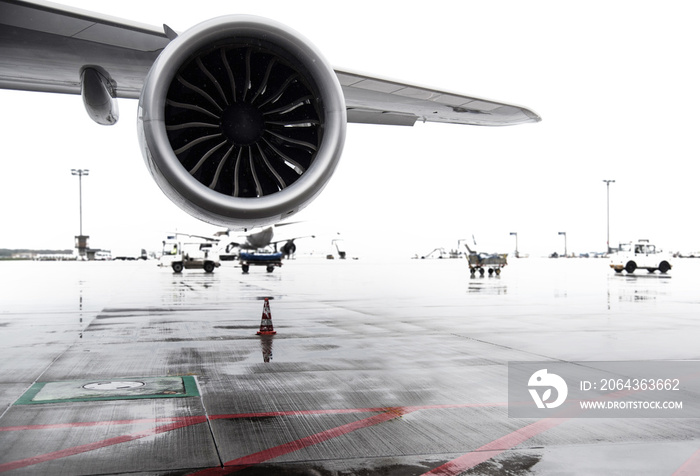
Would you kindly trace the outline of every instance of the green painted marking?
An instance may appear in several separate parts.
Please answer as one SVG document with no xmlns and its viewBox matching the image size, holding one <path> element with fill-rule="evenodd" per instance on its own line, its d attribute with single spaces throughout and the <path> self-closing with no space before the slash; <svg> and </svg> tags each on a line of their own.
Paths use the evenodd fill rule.
<svg viewBox="0 0 700 476">
<path fill-rule="evenodd" d="M 13 404 L 21 405 L 74 402 L 121 400 L 165 398 L 178 398 L 199 396 L 197 385 L 193 376 L 183 376 L 181 377 L 160 377 L 124 378 L 54 382 L 38 382 L 33 385 Z"/>
</svg>

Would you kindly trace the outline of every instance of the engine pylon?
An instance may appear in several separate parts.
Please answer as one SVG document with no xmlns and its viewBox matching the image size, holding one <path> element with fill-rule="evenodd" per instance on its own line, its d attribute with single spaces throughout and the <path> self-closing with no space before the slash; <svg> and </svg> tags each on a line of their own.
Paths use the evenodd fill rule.
<svg viewBox="0 0 700 476">
<path fill-rule="evenodd" d="M 260 329 L 257 333 L 257 335 L 275 335 L 276 331 L 274 330 L 272 320 L 269 302 L 269 298 L 265 298 L 264 301 L 263 311 L 261 321 Z"/>
</svg>

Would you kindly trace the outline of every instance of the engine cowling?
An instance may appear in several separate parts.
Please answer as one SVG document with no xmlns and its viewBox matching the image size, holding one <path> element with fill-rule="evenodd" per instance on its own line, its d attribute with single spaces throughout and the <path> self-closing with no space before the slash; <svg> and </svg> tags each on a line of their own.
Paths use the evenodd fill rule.
<svg viewBox="0 0 700 476">
<path fill-rule="evenodd" d="M 141 93 L 138 116 L 139 138 L 147 166 L 163 192 L 182 209 L 206 222 L 231 228 L 246 228 L 274 223 L 301 210 L 319 194 L 333 174 L 343 148 L 346 126 L 346 111 L 341 87 L 333 70 L 313 45 L 297 33 L 281 24 L 258 17 L 235 15 L 206 21 L 181 34 L 166 47 L 152 66 Z"/>
</svg>

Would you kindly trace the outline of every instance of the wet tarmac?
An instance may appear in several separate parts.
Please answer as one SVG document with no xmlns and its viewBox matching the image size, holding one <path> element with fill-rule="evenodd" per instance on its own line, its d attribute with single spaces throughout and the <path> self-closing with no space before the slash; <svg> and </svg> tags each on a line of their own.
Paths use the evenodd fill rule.
<svg viewBox="0 0 700 476">
<path fill-rule="evenodd" d="M 508 363 L 515 361 L 615 361 L 700 359 L 700 260 L 678 260 L 669 275 L 615 275 L 603 259 L 513 259 L 500 276 L 470 277 L 465 260 L 346 261 L 299 258 L 270 273 L 255 267 L 246 275 L 229 262 L 212 274 L 189 270 L 177 275 L 150 262 L 0 262 L 0 471 L 11 474 L 286 475 L 667 475 L 700 474 L 700 420 L 691 418 L 560 418 L 526 419 L 508 418 Z M 257 336 L 265 298 L 269 300 L 275 336 Z"/>
</svg>

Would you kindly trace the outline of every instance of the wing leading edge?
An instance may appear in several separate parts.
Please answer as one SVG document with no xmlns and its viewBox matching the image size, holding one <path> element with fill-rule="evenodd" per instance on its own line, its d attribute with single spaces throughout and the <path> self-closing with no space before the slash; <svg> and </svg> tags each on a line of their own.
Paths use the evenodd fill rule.
<svg viewBox="0 0 700 476">
<path fill-rule="evenodd" d="M 46 2 L 11 0 L 0 0 L 0 88 L 7 89 L 74 94 L 81 94 L 80 73 L 87 66 L 97 67 L 106 72 L 113 86 L 115 97 L 138 98 L 145 78 L 152 64 L 170 40 L 164 29 Z M 346 101 L 348 122 L 372 124 L 411 125 L 418 121 L 494 126 L 538 122 L 540 116 L 525 108 L 368 76 L 336 69 Z"/>
</svg>

